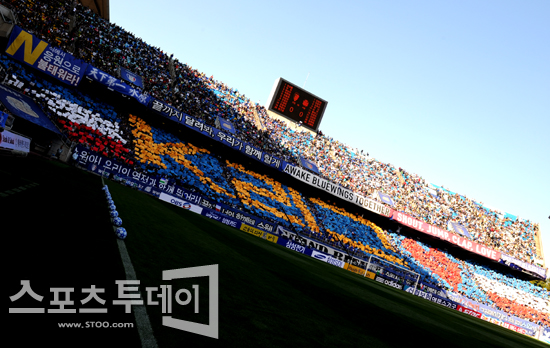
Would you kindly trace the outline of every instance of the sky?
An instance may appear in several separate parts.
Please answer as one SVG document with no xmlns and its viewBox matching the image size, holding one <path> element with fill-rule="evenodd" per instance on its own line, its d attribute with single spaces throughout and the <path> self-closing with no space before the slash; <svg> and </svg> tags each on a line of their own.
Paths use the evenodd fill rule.
<svg viewBox="0 0 550 348">
<path fill-rule="evenodd" d="M 494 208 L 540 224 L 547 265 L 550 257 L 550 0 L 512 1 L 503 0 L 417 1 L 240 1 L 133 0 L 130 7 L 128 1 L 110 0 L 110 20 L 140 38 L 194 68 L 238 90 L 253 101 L 265 105 L 275 81 L 281 77 L 327 101 L 327 106 L 320 128 L 326 135 L 366 152 L 372 157 L 421 176 L 428 182 L 441 186 Z"/>
</svg>

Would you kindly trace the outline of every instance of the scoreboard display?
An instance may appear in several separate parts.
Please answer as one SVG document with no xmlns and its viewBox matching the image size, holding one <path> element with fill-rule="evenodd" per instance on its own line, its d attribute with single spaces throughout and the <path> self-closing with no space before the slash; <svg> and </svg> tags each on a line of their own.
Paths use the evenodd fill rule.
<svg viewBox="0 0 550 348">
<path fill-rule="evenodd" d="M 302 122 L 303 126 L 314 131 L 317 131 L 327 104 L 327 102 L 283 79 L 279 78 L 274 85 L 269 99 L 267 105 L 267 109 L 296 122 Z"/>
</svg>

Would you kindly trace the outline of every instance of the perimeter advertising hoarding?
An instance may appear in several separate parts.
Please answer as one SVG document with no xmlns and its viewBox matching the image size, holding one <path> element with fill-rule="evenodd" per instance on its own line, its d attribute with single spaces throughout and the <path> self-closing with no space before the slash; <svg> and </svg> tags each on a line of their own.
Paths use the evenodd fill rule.
<svg viewBox="0 0 550 348">
<path fill-rule="evenodd" d="M 272 233 L 276 233 L 277 228 L 277 224 L 267 221 L 258 217 L 254 215 L 243 212 L 237 209 L 235 209 L 222 203 L 219 203 L 203 197 L 200 203 L 201 206 L 205 208 L 210 209 L 216 212 L 234 219 L 248 225 L 264 231 Z"/>
<path fill-rule="evenodd" d="M 320 252 L 313 250 L 311 255 L 312 257 L 335 266 L 342 268 L 347 264 L 343 261 L 334 258 L 330 256 Z"/>
<path fill-rule="evenodd" d="M 374 279 L 376 281 L 381 283 L 395 288 L 399 290 L 401 290 L 403 289 L 403 285 L 396 282 L 397 281 L 386 279 L 386 278 L 379 275 L 376 275 Z"/>
<path fill-rule="evenodd" d="M 517 326 L 521 331 L 513 330 L 515 331 L 527 334 L 527 335 L 534 336 L 539 329 L 539 326 L 529 321 L 516 317 L 505 312 L 491 307 L 457 294 L 451 292 L 447 292 L 447 296 L 453 301 L 482 314 L 482 319 L 504 326 L 503 323 L 507 323 L 509 327 L 512 324 L 512 329 Z"/>
<path fill-rule="evenodd" d="M 482 315 L 481 313 L 467 308 L 462 306 L 463 305 L 458 305 L 457 308 L 457 310 L 466 314 L 470 315 L 479 319 L 481 319 Z"/>
<path fill-rule="evenodd" d="M 177 198 L 166 194 L 167 193 L 162 193 L 159 195 L 159 199 L 182 208 L 186 210 L 189 210 L 198 214 L 202 214 L 203 210 L 203 208 L 191 203 Z"/>
<path fill-rule="evenodd" d="M 550 345 L 550 328 L 541 328 L 540 340 L 546 343 L 549 343 Z"/>
<path fill-rule="evenodd" d="M 352 272 L 360 275 L 363 276 L 365 275 L 365 269 L 363 268 L 358 267 L 353 265 L 347 262 L 344 268 L 345 269 Z"/>
<path fill-rule="evenodd" d="M 277 244 L 281 245 L 287 248 L 292 250 L 306 255 L 311 256 L 313 250 L 300 244 L 294 241 L 279 237 L 277 241 Z"/>
<path fill-rule="evenodd" d="M 320 242 L 309 238 L 303 237 L 293 232 L 287 230 L 280 226 L 278 226 L 277 230 L 277 234 L 281 237 L 292 241 L 300 245 L 319 251 L 336 259 L 352 265 L 354 266 L 363 267 L 363 271 L 365 269 L 367 264 L 366 261 L 353 257 L 343 251 L 334 248 L 324 244 Z"/>
<path fill-rule="evenodd" d="M 267 109 L 280 115 L 297 123 L 301 122 L 303 126 L 314 131 L 318 130 L 321 121 L 328 102 L 279 77 L 275 82 L 267 104 Z"/>
<path fill-rule="evenodd" d="M 430 301 L 447 307 L 453 309 L 457 309 L 459 304 L 451 300 L 446 298 L 442 298 L 438 296 L 415 288 L 410 286 L 405 286 L 404 289 L 405 291 L 410 293 L 416 296 L 418 296 Z"/>
</svg>

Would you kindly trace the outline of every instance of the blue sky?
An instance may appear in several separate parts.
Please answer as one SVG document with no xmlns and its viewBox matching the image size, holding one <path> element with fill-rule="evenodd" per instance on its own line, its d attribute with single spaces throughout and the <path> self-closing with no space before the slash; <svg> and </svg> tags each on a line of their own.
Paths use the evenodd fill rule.
<svg viewBox="0 0 550 348">
<path fill-rule="evenodd" d="M 320 128 L 324 133 L 349 145 L 366 151 L 375 158 L 420 175 L 429 181 L 503 211 L 540 223 L 546 257 L 550 261 L 550 79 L 550 1 L 338 1 L 140 1 L 113 1 L 109 3 L 111 21 L 191 66 L 237 89 L 255 102 L 265 105 L 275 79 L 281 77 L 299 86 L 329 102 Z"/>
</svg>

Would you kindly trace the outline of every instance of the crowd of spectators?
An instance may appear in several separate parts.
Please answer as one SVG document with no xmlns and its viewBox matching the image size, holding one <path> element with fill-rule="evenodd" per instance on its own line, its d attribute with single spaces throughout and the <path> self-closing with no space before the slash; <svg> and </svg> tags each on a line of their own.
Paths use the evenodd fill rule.
<svg viewBox="0 0 550 348">
<path fill-rule="evenodd" d="M 213 126 L 218 116 L 231 121 L 242 140 L 294 164 L 299 163 L 299 157 L 303 157 L 316 163 L 322 176 L 367 197 L 378 190 L 391 196 L 396 204 L 395 209 L 446 230 L 448 222 L 455 222 L 464 226 L 470 231 L 473 240 L 527 262 L 533 262 L 538 257 L 534 239 L 539 227 L 529 221 L 508 217 L 497 211 L 489 209 L 472 200 L 441 188 L 434 189 L 419 176 L 370 157 L 364 153 L 326 135 L 303 130 L 298 126 L 270 117 L 264 107 L 252 102 L 243 94 L 210 77 L 146 42 L 118 26 L 99 17 L 76 1 L 23 1 L 11 0 L 2 2 L 15 10 L 22 27 L 42 39 L 71 53 L 77 57 L 108 73 L 116 76 L 119 67 L 125 67 L 144 77 L 144 91 L 154 97 Z"/>
<path fill-rule="evenodd" d="M 446 251 L 431 247 L 427 244 L 389 231 L 389 237 L 396 248 L 400 250 L 405 259 L 412 265 L 417 265 L 413 269 L 424 275 L 421 280 L 426 281 L 434 280 L 440 288 L 462 295 L 479 303 L 535 323 L 546 326 L 550 326 L 550 293 L 545 289 L 511 275 L 492 269 L 473 260 L 456 258 Z M 428 273 L 429 277 L 424 276 Z"/>
<path fill-rule="evenodd" d="M 222 161 L 205 150 L 193 146 L 164 130 L 151 127 L 136 116 L 119 114 L 111 107 L 78 92 L 43 80 L 2 56 L 0 62 L 6 73 L 8 84 L 14 86 L 40 103 L 53 121 L 60 125 L 68 124 L 74 139 L 85 139 L 84 145 L 92 149 L 97 146 L 115 144 L 106 156 L 116 158 L 116 143 L 125 150 L 122 155 L 136 160 L 136 167 L 152 174 L 156 173 L 179 181 L 217 202 L 223 202 L 269 220 L 282 224 L 289 222 L 292 229 L 307 233 L 360 257 L 375 256 L 383 258 L 396 265 L 408 267 L 421 275 L 422 283 L 434 283 L 438 286 L 536 323 L 548 324 L 548 292 L 538 291 L 527 282 L 503 275 L 470 261 L 458 260 L 445 252 L 406 238 L 402 235 L 387 233 L 367 220 L 316 199 L 306 200 L 300 193 L 265 176 L 248 171 L 244 167 Z M 406 174 L 401 174 L 405 182 L 410 179 Z"/>
</svg>

